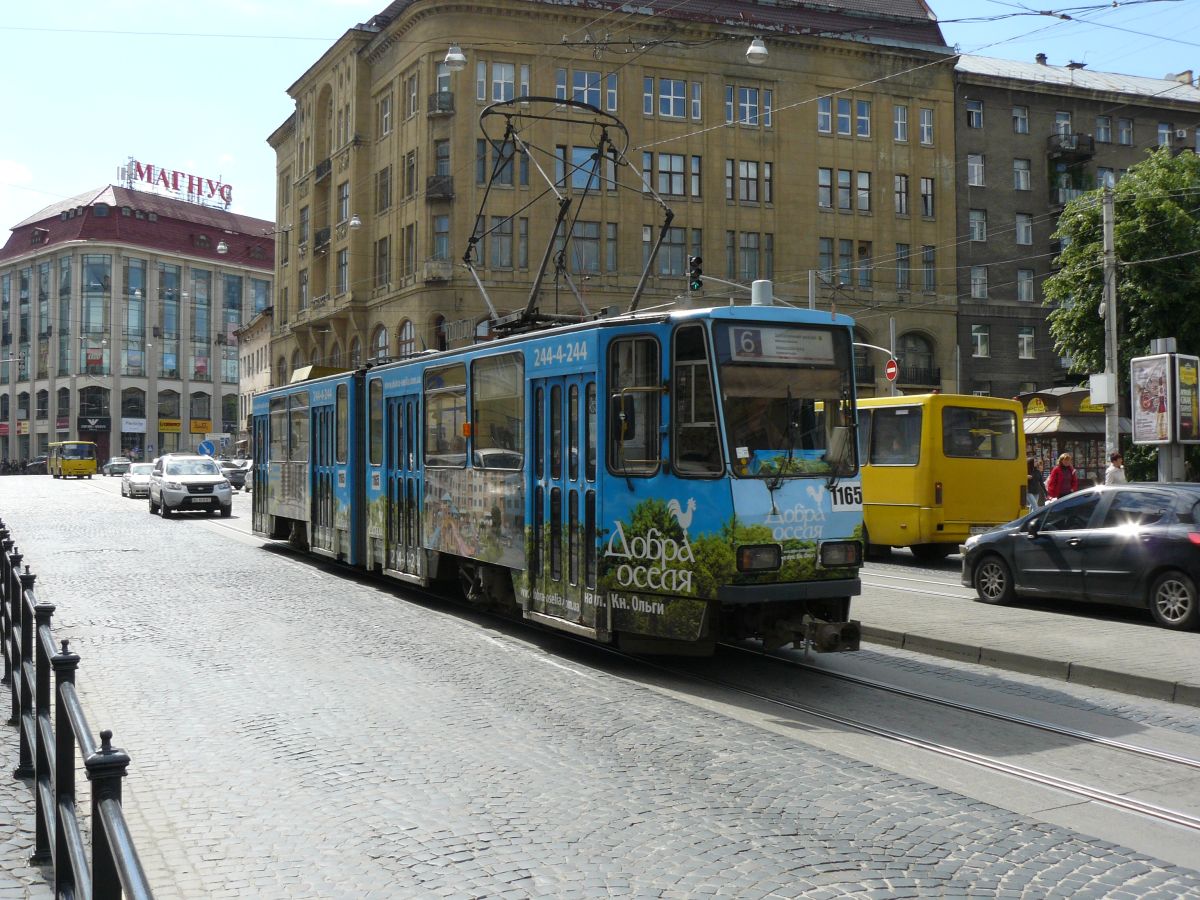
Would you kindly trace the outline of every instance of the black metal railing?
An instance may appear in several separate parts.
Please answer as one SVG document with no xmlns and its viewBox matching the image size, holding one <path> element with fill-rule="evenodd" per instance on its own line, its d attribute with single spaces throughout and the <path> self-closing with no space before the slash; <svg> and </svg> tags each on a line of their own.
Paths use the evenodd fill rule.
<svg viewBox="0 0 1200 900">
<path fill-rule="evenodd" d="M 1076 133 L 1054 133 L 1047 137 L 1047 153 L 1051 158 L 1060 157 L 1085 158 L 1094 156 L 1094 140 L 1091 135 Z"/>
<path fill-rule="evenodd" d="M 57 648 L 50 623 L 55 605 L 37 600 L 34 584 L 36 576 L 25 566 L 7 528 L 0 522 L 0 638 L 4 660 L 3 684 L 10 687 L 12 707 L 8 723 L 19 729 L 19 756 L 14 778 L 32 778 L 35 803 L 35 841 L 31 864 L 52 866 L 55 896 L 112 900 L 153 897 L 124 815 L 121 800 L 121 786 L 130 758 L 111 744 L 112 731 L 101 731 L 99 748 L 88 724 L 75 683 L 80 656 L 70 651 L 67 639 Z M 91 842 L 90 855 L 75 797 L 76 747 L 91 785 L 90 826 Z"/>
<path fill-rule="evenodd" d="M 454 102 L 454 94 L 449 91 L 441 91 L 428 95 L 427 115 L 445 115 L 453 113 L 455 109 Z"/>
<path fill-rule="evenodd" d="M 902 365 L 899 370 L 898 382 L 906 384 L 929 386 L 936 386 L 941 384 L 940 368 L 916 367 Z"/>
<path fill-rule="evenodd" d="M 453 199 L 454 195 L 454 181 L 452 175 L 432 175 L 427 177 L 425 194 L 427 200 Z"/>
<path fill-rule="evenodd" d="M 331 158 L 327 158 L 318 162 L 315 167 L 314 178 L 314 182 L 318 182 L 329 175 L 332 169 L 332 162 Z"/>
<path fill-rule="evenodd" d="M 856 384 L 872 384 L 875 380 L 875 366 L 871 364 L 856 364 L 855 368 Z"/>
</svg>

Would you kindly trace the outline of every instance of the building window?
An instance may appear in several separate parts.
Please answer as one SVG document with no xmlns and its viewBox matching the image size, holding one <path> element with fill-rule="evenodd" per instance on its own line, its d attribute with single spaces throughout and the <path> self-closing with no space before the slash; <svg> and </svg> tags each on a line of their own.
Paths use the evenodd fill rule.
<svg viewBox="0 0 1200 900">
<path fill-rule="evenodd" d="M 1103 115 L 1096 117 L 1095 132 L 1095 141 L 1103 143 L 1111 143 L 1112 139 L 1112 120 L 1110 116 Z"/>
<path fill-rule="evenodd" d="M 894 140 L 900 142 L 907 142 L 908 138 L 908 106 L 896 105 L 893 111 L 893 132 Z"/>
<path fill-rule="evenodd" d="M 985 170 L 984 155 L 980 154 L 968 154 L 967 159 L 967 163 L 968 185 L 980 187 L 985 186 Z"/>
<path fill-rule="evenodd" d="M 737 123 L 756 127 L 759 123 L 759 92 L 757 88 L 737 87 Z"/>
<path fill-rule="evenodd" d="M 1018 349 L 1018 358 L 1023 359 L 1035 359 L 1035 330 L 1034 326 L 1018 326 L 1018 333 L 1017 337 Z"/>
<path fill-rule="evenodd" d="M 1072 117 L 1070 111 L 1056 111 L 1055 116 L 1055 134 L 1062 135 L 1070 135 L 1072 132 Z"/>
<path fill-rule="evenodd" d="M 605 267 L 608 272 L 617 272 L 618 256 L 618 228 L 617 223 L 609 222 L 605 224 Z M 699 255 L 699 238 L 694 241 L 694 255 Z M 524 268 L 528 263 L 523 263 Z M 528 221 L 523 219 L 523 223 Z"/>
<path fill-rule="evenodd" d="M 849 136 L 852 132 L 852 102 L 850 98 L 839 97 L 837 100 L 837 134 Z"/>
<path fill-rule="evenodd" d="M 489 248 L 491 252 L 490 261 L 491 269 L 511 269 L 513 265 L 513 229 L 511 217 L 502 217 L 492 216 L 491 221 Z"/>
<path fill-rule="evenodd" d="M 972 352 L 972 357 L 985 358 L 990 356 L 990 326 L 986 325 L 971 325 Z"/>
<path fill-rule="evenodd" d="M 1114 188 L 1116 183 L 1115 170 L 1110 167 L 1097 167 L 1096 182 L 1098 188 Z"/>
<path fill-rule="evenodd" d="M 817 98 L 817 129 L 819 133 L 832 133 L 832 100 L 829 96 Z"/>
<path fill-rule="evenodd" d="M 969 212 L 969 228 L 970 240 L 974 242 L 982 242 L 987 240 L 987 215 L 986 210 L 972 209 Z"/>
<path fill-rule="evenodd" d="M 658 83 L 658 110 L 660 116 L 671 118 L 684 118 L 686 114 L 686 81 L 675 79 L 659 78 Z"/>
<path fill-rule="evenodd" d="M 348 180 L 339 184 L 337 198 L 337 219 L 338 223 L 347 221 L 349 217 L 350 188 Z"/>
<path fill-rule="evenodd" d="M 1032 302 L 1034 299 L 1034 270 L 1030 269 L 1017 269 L 1017 300 L 1024 302 Z"/>
<path fill-rule="evenodd" d="M 1134 128 L 1133 119 L 1129 118 L 1118 118 L 1118 144 L 1129 146 L 1134 143 Z"/>
<path fill-rule="evenodd" d="M 856 134 L 860 137 L 871 137 L 871 101 L 863 100 L 858 100 L 856 103 Z"/>
<path fill-rule="evenodd" d="M 1028 159 L 1022 159 L 1014 158 L 1013 163 L 1013 184 L 1015 190 L 1026 191 L 1031 190 L 1031 161 Z"/>
<path fill-rule="evenodd" d="M 934 200 L 934 179 L 927 177 L 922 177 L 920 181 L 921 215 L 927 218 L 933 218 L 935 209 Z"/>
<path fill-rule="evenodd" d="M 1024 106 L 1012 106 L 1013 133 L 1029 134 L 1029 114 L 1028 107 Z"/>
<path fill-rule="evenodd" d="M 872 243 L 863 241 L 858 244 L 858 263 L 857 267 L 858 281 L 858 287 L 869 290 L 872 286 Z"/>
<path fill-rule="evenodd" d="M 390 165 L 377 172 L 375 180 L 376 212 L 381 213 L 390 208 L 391 200 L 391 167 Z"/>
<path fill-rule="evenodd" d="M 755 203 L 759 200 L 758 162 L 741 160 L 738 163 L 739 191 L 739 201 Z"/>
<path fill-rule="evenodd" d="M 909 177 L 905 174 L 896 174 L 894 177 L 894 205 L 896 214 L 907 215 L 909 211 Z"/>
<path fill-rule="evenodd" d="M 383 237 L 376 241 L 375 250 L 375 286 L 380 288 L 388 285 L 390 281 L 390 237 Z"/>
<path fill-rule="evenodd" d="M 416 150 L 408 152 L 405 156 L 404 165 L 404 194 L 405 198 L 410 198 L 414 196 L 416 192 L 417 177 L 416 158 Z M 511 176 L 511 164 L 508 170 Z M 511 184 L 511 180 L 507 183 Z"/>
<path fill-rule="evenodd" d="M 726 159 L 725 164 L 725 199 L 731 202 L 734 198 L 734 167 L 735 161 L 732 159 Z"/>
<path fill-rule="evenodd" d="M 696 154 L 690 157 L 690 192 L 693 197 L 701 197 L 702 173 L 702 158 Z"/>
<path fill-rule="evenodd" d="M 740 280 L 747 282 L 752 282 L 759 277 L 760 236 L 756 233 L 743 232 L 739 236 L 739 258 L 738 263 Z"/>
<path fill-rule="evenodd" d="M 931 108 L 921 108 L 919 111 L 919 126 L 920 144 L 928 146 L 932 146 L 934 141 L 934 110 Z"/>
<path fill-rule="evenodd" d="M 851 170 L 840 170 L 838 172 L 838 208 L 844 210 L 849 210 L 852 208 L 851 203 L 851 194 L 852 174 Z"/>
<path fill-rule="evenodd" d="M 986 299 L 988 295 L 988 278 L 986 266 L 972 266 L 970 269 L 970 296 L 974 299 Z"/>
<path fill-rule="evenodd" d="M 665 195 L 684 196 L 685 190 L 684 155 L 659 153 L 657 157 L 658 171 L 658 193 Z"/>
<path fill-rule="evenodd" d="M 833 170 L 830 168 L 818 168 L 818 204 L 819 208 L 832 209 L 832 174 Z"/>
<path fill-rule="evenodd" d="M 347 292 L 349 283 L 348 274 L 348 249 L 342 249 L 337 252 L 336 261 L 336 290 L 339 295 Z"/>
<path fill-rule="evenodd" d="M 576 221 L 572 228 L 571 255 L 571 271 L 578 274 L 599 274 L 601 270 L 600 265 L 600 223 L 595 221 Z"/>
<path fill-rule="evenodd" d="M 433 217 L 433 239 L 432 244 L 433 258 L 439 260 L 450 260 L 450 232 L 449 215 L 442 214 Z"/>
<path fill-rule="evenodd" d="M 818 239 L 819 261 L 819 269 L 827 278 L 831 278 L 833 273 L 833 238 L 822 237 Z"/>
<path fill-rule="evenodd" d="M 1157 128 L 1157 142 L 1159 147 L 1170 146 L 1173 134 L 1173 124 L 1169 122 L 1159 122 Z"/>
<path fill-rule="evenodd" d="M 923 290 L 927 292 L 932 292 L 936 290 L 936 250 L 934 246 L 926 245 L 922 247 L 922 262 Z"/>
<path fill-rule="evenodd" d="M 1032 214 L 1016 213 L 1016 243 L 1019 245 L 1033 245 L 1033 218 Z"/>
<path fill-rule="evenodd" d="M 896 290 L 905 293 L 911 289 L 911 269 L 910 244 L 895 244 L 896 270 Z"/>
<path fill-rule="evenodd" d="M 601 75 L 600 71 L 574 70 L 572 74 L 572 99 L 592 106 L 601 109 Z"/>
<path fill-rule="evenodd" d="M 982 100 L 972 99 L 967 99 L 966 104 L 967 127 L 973 129 L 983 129 L 983 124 L 984 104 Z"/>
<path fill-rule="evenodd" d="M 380 99 L 378 108 L 379 130 L 380 137 L 390 134 L 392 130 L 392 97 L 389 93 Z"/>
<path fill-rule="evenodd" d="M 847 239 L 838 239 L 838 283 L 842 285 L 853 285 L 854 251 L 854 241 Z"/>
<path fill-rule="evenodd" d="M 857 173 L 857 209 L 861 212 L 869 212 L 871 209 L 871 173 L 861 171 Z"/>
</svg>

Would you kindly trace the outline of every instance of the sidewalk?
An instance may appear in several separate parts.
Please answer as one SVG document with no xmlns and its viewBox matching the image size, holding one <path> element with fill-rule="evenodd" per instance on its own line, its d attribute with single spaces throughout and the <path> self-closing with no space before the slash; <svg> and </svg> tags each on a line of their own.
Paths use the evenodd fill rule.
<svg viewBox="0 0 1200 900">
<path fill-rule="evenodd" d="M 912 651 L 1193 706 L 1200 706 L 1200 632 L 1173 632 L 1148 622 L 1112 621 L 1013 606 L 993 606 L 973 601 L 968 588 L 962 588 L 963 596 L 926 596 L 898 591 L 886 597 L 857 597 L 852 602 L 852 617 L 863 622 L 863 641 Z"/>
</svg>

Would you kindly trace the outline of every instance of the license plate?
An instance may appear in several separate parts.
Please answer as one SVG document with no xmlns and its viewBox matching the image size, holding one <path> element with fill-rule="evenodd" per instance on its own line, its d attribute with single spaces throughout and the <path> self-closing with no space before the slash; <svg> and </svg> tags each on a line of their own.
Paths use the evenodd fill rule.
<svg viewBox="0 0 1200 900">
<path fill-rule="evenodd" d="M 969 529 L 969 535 L 977 535 L 985 533 L 991 530 L 991 526 L 971 526 Z"/>
</svg>

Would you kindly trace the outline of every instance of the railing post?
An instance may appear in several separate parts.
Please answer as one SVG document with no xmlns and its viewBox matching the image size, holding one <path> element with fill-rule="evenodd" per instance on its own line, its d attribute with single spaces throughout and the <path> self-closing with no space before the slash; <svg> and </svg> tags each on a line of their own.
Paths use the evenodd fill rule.
<svg viewBox="0 0 1200 900">
<path fill-rule="evenodd" d="M 16 574 L 21 559 L 17 547 L 11 546 L 11 554 L 6 550 L 4 557 L 4 589 L 8 604 L 9 640 L 9 656 L 12 668 L 11 715 L 6 724 L 15 725 L 19 724 L 19 689 L 22 675 L 20 667 L 20 647 L 18 637 L 18 628 L 20 620 L 20 589 Z"/>
<path fill-rule="evenodd" d="M 35 800 L 35 846 L 29 861 L 35 865 L 41 865 L 51 860 L 50 834 L 56 811 L 53 807 L 47 809 L 44 800 L 46 794 L 38 788 L 42 784 L 52 785 L 53 773 L 50 766 L 50 749 L 47 745 L 45 730 L 41 726 L 43 718 L 48 725 L 51 717 L 51 662 L 40 636 L 42 628 L 50 629 L 52 615 L 56 608 L 54 604 L 39 602 L 34 605 L 35 695 L 33 722 L 34 726 Z"/>
<path fill-rule="evenodd" d="M 12 671 L 12 661 L 10 657 L 10 633 L 11 625 L 9 611 L 8 597 L 7 558 L 8 551 L 11 546 L 8 529 L 0 521 L 0 654 L 4 659 L 4 671 L 0 683 L 6 685 L 11 684 Z"/>
<path fill-rule="evenodd" d="M 20 651 L 17 658 L 18 699 L 14 704 L 14 721 L 18 728 L 19 740 L 19 756 L 18 767 L 12 774 L 17 778 L 26 778 L 34 775 L 32 752 L 28 733 L 22 720 L 27 713 L 31 715 L 34 707 L 34 686 L 25 673 L 25 665 L 33 661 L 34 622 L 30 605 L 26 601 L 26 591 L 32 591 L 35 577 L 26 566 L 26 571 L 18 575 L 17 599 L 20 606 Z M 19 564 L 18 557 L 14 554 L 14 570 Z M 36 718 L 33 722 L 36 728 Z"/>
<path fill-rule="evenodd" d="M 101 804 L 107 800 L 121 801 L 121 780 L 125 775 L 130 759 L 124 752 L 111 746 L 112 730 L 103 730 L 101 734 L 102 747 L 85 760 L 86 775 L 91 783 L 92 863 L 93 900 L 120 900 L 122 893 L 118 872 L 108 840 L 101 812 Z"/>
<path fill-rule="evenodd" d="M 69 640 L 61 641 L 61 652 L 51 659 L 55 674 L 55 742 L 56 746 L 54 782 L 55 812 L 55 859 L 57 863 L 54 868 L 55 895 L 59 897 L 74 894 L 75 882 L 67 836 L 65 817 L 60 814 L 64 801 L 70 801 L 72 808 L 75 804 L 75 776 L 76 740 L 67 706 L 63 701 L 63 687 L 67 684 L 74 684 L 80 657 L 69 650 Z"/>
</svg>

